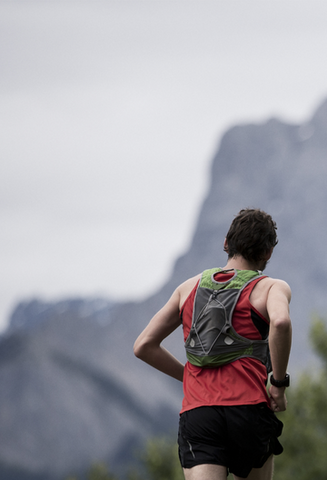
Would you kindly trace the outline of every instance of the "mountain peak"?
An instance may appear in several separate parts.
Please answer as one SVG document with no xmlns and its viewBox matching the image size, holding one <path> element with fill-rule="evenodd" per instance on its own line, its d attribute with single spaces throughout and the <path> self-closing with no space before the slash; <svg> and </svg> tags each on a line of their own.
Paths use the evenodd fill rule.
<svg viewBox="0 0 327 480">
<path fill-rule="evenodd" d="M 268 211 L 277 222 L 279 240 L 265 274 L 286 280 L 292 288 L 291 316 L 294 324 L 294 337 L 290 368 L 293 376 L 312 361 L 308 331 L 312 311 L 324 315 L 327 310 L 327 259 L 325 248 L 327 241 L 327 227 L 325 206 L 327 202 L 327 100 L 316 111 L 312 119 L 300 125 L 291 125 L 274 118 L 259 124 L 235 125 L 224 134 L 212 165 L 209 190 L 201 208 L 190 249 L 177 259 L 171 279 L 155 294 L 142 302 L 129 302 L 113 305 L 105 299 L 74 299 L 51 303 L 33 300 L 19 304 L 12 316 L 11 327 L 1 339 L 0 376 L 0 411 L 7 413 L 0 417 L 0 477 L 15 480 L 60 480 L 81 467 L 85 469 L 95 460 L 107 461 L 115 472 L 132 462 L 132 450 L 153 434 L 167 434 L 177 430 L 178 416 L 182 395 L 182 385 L 135 359 L 132 349 L 135 338 L 156 312 L 166 302 L 177 285 L 205 269 L 224 265 L 226 261 L 223 242 L 232 219 L 243 207 L 255 207 Z M 186 361 L 181 327 L 165 341 L 165 346 L 181 360 Z"/>
</svg>

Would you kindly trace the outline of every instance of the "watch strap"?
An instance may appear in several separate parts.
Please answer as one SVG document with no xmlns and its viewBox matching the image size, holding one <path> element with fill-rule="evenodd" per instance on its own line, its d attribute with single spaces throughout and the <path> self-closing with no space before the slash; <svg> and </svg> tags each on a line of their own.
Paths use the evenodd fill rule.
<svg viewBox="0 0 327 480">
<path fill-rule="evenodd" d="M 270 376 L 270 384 L 278 388 L 287 387 L 289 387 L 290 383 L 290 376 L 287 372 L 283 380 L 278 380 L 274 379 L 273 375 Z"/>
</svg>

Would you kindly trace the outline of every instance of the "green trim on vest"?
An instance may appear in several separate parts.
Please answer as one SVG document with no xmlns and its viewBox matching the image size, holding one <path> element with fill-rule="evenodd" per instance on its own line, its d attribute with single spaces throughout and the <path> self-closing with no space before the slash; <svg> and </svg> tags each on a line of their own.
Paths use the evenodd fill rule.
<svg viewBox="0 0 327 480">
<path fill-rule="evenodd" d="M 199 287 L 203 288 L 207 288 L 215 290 L 220 290 L 221 288 L 236 289 L 240 289 L 249 281 L 261 275 L 261 272 L 257 271 L 249 270 L 235 270 L 235 275 L 231 279 L 224 282 L 217 282 L 213 279 L 214 275 L 220 272 L 227 271 L 220 268 L 212 268 L 214 269 L 205 270 L 202 275 L 200 282 Z"/>
<path fill-rule="evenodd" d="M 186 354 L 188 361 L 192 364 L 199 367 L 213 367 L 213 368 L 222 366 L 244 357 L 253 357 L 253 347 L 251 346 L 243 350 L 240 350 L 236 352 L 217 355 L 210 355 L 199 357 L 188 352 Z"/>
</svg>

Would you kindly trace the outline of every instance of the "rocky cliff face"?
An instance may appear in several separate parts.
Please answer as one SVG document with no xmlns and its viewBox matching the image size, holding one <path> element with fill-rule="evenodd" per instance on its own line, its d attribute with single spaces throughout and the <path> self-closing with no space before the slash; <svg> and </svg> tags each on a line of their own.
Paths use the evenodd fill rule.
<svg viewBox="0 0 327 480">
<path fill-rule="evenodd" d="M 141 368 L 131 352 L 132 336 L 136 336 L 137 327 L 128 333 L 128 326 L 117 317 L 112 306 L 107 311 L 106 322 L 92 310 L 95 301 L 65 301 L 65 308 L 58 309 L 58 305 L 42 305 L 43 313 L 35 300 L 33 310 L 39 310 L 38 322 L 31 327 L 25 328 L 21 318 L 20 328 L 15 328 L 2 337 L 0 348 L 0 379 L 2 386 L 0 393 L 0 457 L 0 478 L 17 480 L 34 479 L 64 479 L 66 474 L 85 470 L 92 462 L 105 460 L 118 472 L 129 464 L 135 447 L 146 438 L 160 432 L 171 433 L 177 417 L 182 386 Z M 132 316 L 134 307 L 125 305 L 125 313 Z M 16 477 L 16 466 L 21 469 Z M 26 310 L 32 305 L 25 305 Z"/>
<path fill-rule="evenodd" d="M 327 256 L 324 248 L 327 243 L 326 211 L 327 197 L 327 103 L 326 101 L 304 125 L 290 125 L 274 119 L 260 125 L 239 125 L 225 132 L 212 165 L 208 194 L 201 208 L 190 249 L 176 261 L 172 276 L 159 292 L 143 302 L 113 304 L 106 299 L 80 299 L 49 304 L 34 300 L 17 306 L 9 329 L 0 339 L 0 477 L 9 480 L 60 480 L 68 474 L 83 471 L 94 461 L 105 460 L 118 473 L 129 465 L 135 447 L 149 436 L 164 433 L 176 435 L 182 389 L 180 384 L 135 359 L 132 352 L 134 339 L 179 283 L 204 269 L 225 264 L 226 256 L 222 249 L 224 236 L 234 215 L 242 208 L 254 206 L 267 210 L 277 220 L 279 241 L 266 273 L 289 281 L 293 291 L 291 312 L 294 326 L 294 344 L 291 362 L 291 372 L 300 371 L 311 359 L 307 333 L 311 312 L 327 313 Z M 180 328 L 165 343 L 181 360 L 185 359 L 182 343 L 182 333 Z"/>
<path fill-rule="evenodd" d="M 212 166 L 209 191 L 200 211 L 198 222 L 189 251 L 176 262 L 174 271 L 165 293 L 184 279 L 214 265 L 220 266 L 226 262 L 226 257 L 223 251 L 223 240 L 233 217 L 242 207 L 258 207 L 270 212 L 277 223 L 279 243 L 276 247 L 265 273 L 273 277 L 282 278 L 291 284 L 293 294 L 291 306 L 291 312 L 294 325 L 294 343 L 291 364 L 295 370 L 301 369 L 311 360 L 307 331 L 312 313 L 317 312 L 323 315 L 327 314 L 326 288 L 327 284 L 327 256 L 325 250 L 327 235 L 327 188 L 327 102 L 324 102 L 309 121 L 302 125 L 290 125 L 274 119 L 260 125 L 243 125 L 232 128 L 224 135 Z"/>
</svg>

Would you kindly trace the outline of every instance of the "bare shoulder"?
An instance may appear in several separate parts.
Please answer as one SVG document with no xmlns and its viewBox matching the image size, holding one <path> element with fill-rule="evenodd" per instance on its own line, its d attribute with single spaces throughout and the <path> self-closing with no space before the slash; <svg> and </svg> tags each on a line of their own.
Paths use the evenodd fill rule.
<svg viewBox="0 0 327 480">
<path fill-rule="evenodd" d="M 291 300 L 291 289 L 287 282 L 283 280 L 268 277 L 261 280 L 256 286 L 251 295 L 251 302 L 252 300 L 256 301 L 259 298 L 267 300 L 269 296 L 270 300 L 274 299 L 283 297 L 287 299 L 289 304 Z"/>
<path fill-rule="evenodd" d="M 254 291 L 265 290 L 267 291 L 267 293 L 272 289 L 277 292 L 277 291 L 281 291 L 285 293 L 287 292 L 290 296 L 291 292 L 291 291 L 290 287 L 287 282 L 283 280 L 270 277 L 266 277 L 256 284 Z"/>
<path fill-rule="evenodd" d="M 181 308 L 187 298 L 200 279 L 201 278 L 201 274 L 197 275 L 186 280 L 186 281 L 179 285 L 176 290 L 178 291 L 180 300 L 179 301 L 180 308 Z"/>
<path fill-rule="evenodd" d="M 286 281 L 279 279 L 272 279 L 271 278 L 272 282 L 269 293 L 275 295 L 281 294 L 286 296 L 289 301 L 291 300 L 291 289 L 289 285 Z"/>
<path fill-rule="evenodd" d="M 250 302 L 265 318 L 269 319 L 269 315 L 267 309 L 268 305 L 282 299 L 287 303 L 289 303 L 291 299 L 291 290 L 288 284 L 284 280 L 276 279 L 269 277 L 264 278 L 256 284 L 250 296 Z"/>
</svg>

